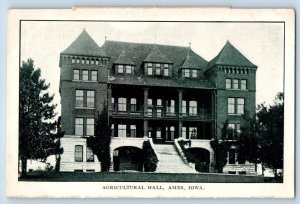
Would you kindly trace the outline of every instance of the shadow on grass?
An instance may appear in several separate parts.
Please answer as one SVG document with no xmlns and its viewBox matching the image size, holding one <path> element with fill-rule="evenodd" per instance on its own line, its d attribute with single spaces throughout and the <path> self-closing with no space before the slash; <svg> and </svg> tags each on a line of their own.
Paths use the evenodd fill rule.
<svg viewBox="0 0 300 204">
<path fill-rule="evenodd" d="M 99 172 L 95 173 L 69 172 L 31 172 L 24 178 L 19 178 L 19 181 L 28 181 L 51 182 L 163 182 L 200 183 L 282 183 L 282 179 L 268 178 L 257 176 L 251 176 L 239 175 L 203 173 L 190 174 L 168 173 L 153 173 L 131 172 Z"/>
</svg>

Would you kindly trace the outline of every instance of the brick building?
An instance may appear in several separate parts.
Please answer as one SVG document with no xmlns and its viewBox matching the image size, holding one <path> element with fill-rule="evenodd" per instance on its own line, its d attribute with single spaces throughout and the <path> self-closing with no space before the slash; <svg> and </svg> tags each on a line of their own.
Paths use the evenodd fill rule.
<svg viewBox="0 0 300 204">
<path fill-rule="evenodd" d="M 251 114 L 255 114 L 256 71 L 257 67 L 239 52 L 231 43 L 227 42 L 217 56 L 208 62 L 193 51 L 190 47 L 111 41 L 106 40 L 102 46 L 98 46 L 87 32 L 83 30 L 76 40 L 64 51 L 60 53 L 60 87 L 62 127 L 65 132 L 65 136 L 62 140 L 62 145 L 65 150 L 61 160 L 61 171 L 100 171 L 100 164 L 86 145 L 86 140 L 81 136 L 89 136 L 94 134 L 95 114 L 102 109 L 103 105 L 108 105 L 111 120 L 112 138 L 111 150 L 112 160 L 112 170 L 143 170 L 138 161 L 131 161 L 121 156 L 128 149 L 141 150 L 144 141 L 149 140 L 160 160 L 158 171 L 164 172 L 164 165 L 169 166 L 174 161 L 181 156 L 182 164 L 177 164 L 183 168 L 173 168 L 173 172 L 179 171 L 186 172 L 183 166 L 187 165 L 177 140 L 187 140 L 191 141 L 189 148 L 197 149 L 198 155 L 208 164 L 212 164 L 214 160 L 214 153 L 209 144 L 210 140 L 221 135 L 221 129 L 226 119 L 229 123 L 229 127 L 234 130 L 233 138 L 238 135 L 242 115 L 246 110 Z M 228 167 L 233 166 L 244 168 L 241 164 L 236 164 L 234 148 L 228 154 Z M 168 150 L 173 156 L 167 156 Z"/>
</svg>

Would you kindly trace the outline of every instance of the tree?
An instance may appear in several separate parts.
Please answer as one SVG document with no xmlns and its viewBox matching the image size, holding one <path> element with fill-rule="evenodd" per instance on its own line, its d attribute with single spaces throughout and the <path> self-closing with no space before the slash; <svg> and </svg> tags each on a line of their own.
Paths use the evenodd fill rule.
<svg viewBox="0 0 300 204">
<path fill-rule="evenodd" d="M 56 162 L 55 167 L 55 171 L 59 173 L 60 167 L 61 154 L 63 154 L 63 147 L 61 147 L 61 138 L 64 137 L 65 132 L 61 130 L 61 117 L 59 116 L 57 121 L 56 122 L 56 131 L 57 131 L 55 135 L 54 135 L 56 140 L 55 142 L 54 151 Z"/>
<path fill-rule="evenodd" d="M 230 148 L 232 144 L 229 140 L 228 142 L 228 133 L 230 129 L 228 127 L 228 120 L 226 120 L 223 125 L 222 129 L 221 130 L 221 141 L 216 138 L 210 142 L 211 147 L 214 151 L 215 155 L 215 170 L 219 173 L 223 173 L 223 167 L 226 165 L 227 161 L 227 155 Z"/>
<path fill-rule="evenodd" d="M 258 109 L 257 118 L 257 122 L 259 127 L 258 132 L 260 139 L 260 146 L 262 150 L 261 153 L 261 162 L 269 168 L 273 169 L 276 177 L 277 169 L 283 169 L 283 148 L 284 134 L 283 136 L 284 130 L 284 93 L 278 93 L 275 98 L 274 104 L 268 107 L 263 104 L 259 105 Z"/>
<path fill-rule="evenodd" d="M 95 136 L 91 136 L 87 138 L 87 146 L 92 149 L 93 152 L 101 163 L 101 172 L 105 172 L 109 171 L 111 163 L 110 147 L 111 139 L 111 132 L 110 125 L 108 117 L 108 109 L 105 101 L 101 112 L 100 113 L 98 112 L 96 117 L 95 124 Z"/>
<path fill-rule="evenodd" d="M 260 161 L 260 154 L 261 156 L 260 150 L 258 133 L 257 128 L 257 123 L 256 116 L 251 117 L 248 112 L 244 112 L 246 113 L 242 116 L 243 118 L 240 129 L 240 133 L 239 136 L 237 140 L 237 161 L 242 164 L 246 162 L 247 161 L 255 164 L 255 171 L 257 171 L 257 165 Z"/>
<path fill-rule="evenodd" d="M 278 93 L 274 100 L 274 104 L 270 106 L 263 104 L 258 105 L 258 109 L 256 116 L 251 117 L 246 113 L 243 117 L 243 122 L 241 126 L 241 132 L 239 136 L 238 143 L 238 161 L 243 162 L 248 161 L 255 164 L 261 162 L 263 170 L 265 166 L 272 169 L 276 175 L 277 169 L 283 169 L 283 139 L 284 117 L 284 97 L 283 93 Z"/>
<path fill-rule="evenodd" d="M 50 95 L 47 91 L 50 85 L 51 84 L 46 84 L 45 80 L 40 78 L 41 76 L 41 70 L 34 68 L 33 60 L 28 58 L 27 62 L 22 62 L 22 66 L 20 69 L 19 100 L 19 157 L 21 161 L 22 176 L 26 176 L 27 164 L 27 160 L 30 159 L 45 161 L 47 157 L 53 153 L 54 139 L 53 132 L 55 129 L 55 123 L 52 122 L 55 116 L 55 111 L 56 106 L 53 102 L 54 95 Z"/>
</svg>

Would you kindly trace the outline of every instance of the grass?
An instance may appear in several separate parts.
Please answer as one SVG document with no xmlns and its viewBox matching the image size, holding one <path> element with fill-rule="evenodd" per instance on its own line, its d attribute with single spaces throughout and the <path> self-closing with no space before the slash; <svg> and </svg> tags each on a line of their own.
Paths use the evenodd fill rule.
<svg viewBox="0 0 300 204">
<path fill-rule="evenodd" d="M 273 179 L 275 178 L 266 178 L 259 176 L 252 176 L 238 175 L 205 173 L 192 174 L 166 173 L 153 173 L 131 172 L 100 172 L 96 173 L 68 172 L 31 172 L 24 178 L 19 178 L 19 181 L 31 181 L 54 182 L 178 182 L 185 183 L 183 182 L 194 183 L 264 183 L 283 182 Z"/>
</svg>

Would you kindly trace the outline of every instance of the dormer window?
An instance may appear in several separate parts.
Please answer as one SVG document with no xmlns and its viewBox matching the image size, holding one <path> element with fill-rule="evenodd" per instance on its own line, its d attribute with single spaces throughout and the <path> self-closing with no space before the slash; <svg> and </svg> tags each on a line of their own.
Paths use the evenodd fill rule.
<svg viewBox="0 0 300 204">
<path fill-rule="evenodd" d="M 133 72 L 133 66 L 129 65 L 126 65 L 126 72 L 124 73 L 128 74 L 132 74 Z"/>
<path fill-rule="evenodd" d="M 153 74 L 153 70 L 152 65 L 150 68 L 148 64 L 147 71 L 147 75 L 152 75 Z"/>
<path fill-rule="evenodd" d="M 164 76 L 169 76 L 169 65 L 168 64 L 164 64 Z"/>
<path fill-rule="evenodd" d="M 116 72 L 120 73 L 124 73 L 124 69 L 123 65 L 117 65 L 118 69 L 117 68 L 118 71 Z"/>
<path fill-rule="evenodd" d="M 190 70 L 188 69 L 183 69 L 183 73 L 184 77 L 190 77 Z"/>
<path fill-rule="evenodd" d="M 161 68 L 160 64 L 156 64 L 156 73 L 155 71 L 156 75 L 161 75 Z"/>
<path fill-rule="evenodd" d="M 193 78 L 197 78 L 197 70 L 192 70 L 192 76 Z"/>
</svg>

